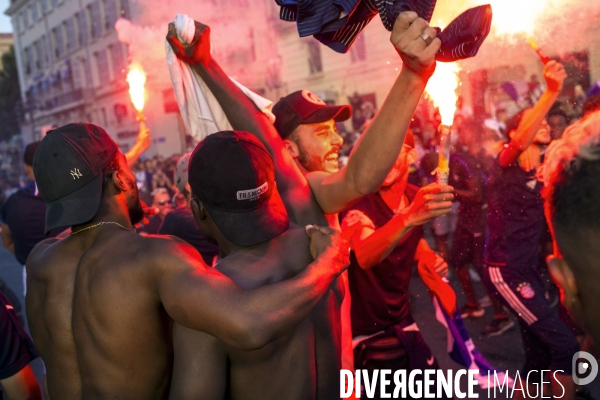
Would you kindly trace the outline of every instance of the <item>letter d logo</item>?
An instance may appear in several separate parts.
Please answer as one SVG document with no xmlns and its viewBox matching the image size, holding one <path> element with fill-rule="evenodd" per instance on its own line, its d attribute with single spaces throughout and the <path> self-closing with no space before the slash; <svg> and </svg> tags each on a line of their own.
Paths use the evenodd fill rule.
<svg viewBox="0 0 600 400">
<path fill-rule="evenodd" d="M 580 385 L 586 385 L 590 383 L 595 379 L 598 374 L 598 364 L 595 358 L 589 353 L 582 351 L 578 351 L 580 352 L 575 353 L 572 359 L 572 376 L 575 384 Z"/>
</svg>

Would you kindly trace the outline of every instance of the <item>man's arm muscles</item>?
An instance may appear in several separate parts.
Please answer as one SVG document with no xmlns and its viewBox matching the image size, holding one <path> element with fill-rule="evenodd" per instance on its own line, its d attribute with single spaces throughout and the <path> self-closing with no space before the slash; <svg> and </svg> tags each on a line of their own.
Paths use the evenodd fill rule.
<svg viewBox="0 0 600 400">
<path fill-rule="evenodd" d="M 312 189 L 319 204 L 325 213 L 334 213 L 342 211 L 362 196 L 377 191 L 395 162 L 401 150 L 407 130 L 427 82 L 435 67 L 435 55 L 441 44 L 440 40 L 435 40 L 425 48 L 425 43 L 420 37 L 428 25 L 423 19 L 416 19 L 415 13 L 401 13 L 397 20 L 390 39 L 403 59 L 403 66 L 387 97 L 371 123 L 354 148 L 346 167 L 332 175 L 308 177 Z M 430 36 L 435 37 L 434 30 Z"/>
<path fill-rule="evenodd" d="M 168 255 L 159 258 L 158 293 L 167 312 L 174 320 L 184 326 L 211 334 L 233 347 L 243 350 L 256 349 L 285 334 L 305 318 L 319 301 L 334 279 L 347 264 L 347 250 L 344 251 L 342 242 L 339 238 L 321 254 L 298 275 L 292 279 L 279 283 L 250 290 L 242 290 L 232 281 L 214 269 L 206 268 L 195 256 L 189 245 L 173 242 L 172 246 L 161 246 L 161 251 Z"/>
<path fill-rule="evenodd" d="M 2 244 L 10 253 L 15 254 L 14 244 L 14 240 L 11 233 L 10 229 L 8 225 L 2 222 L 1 227 Z"/>
<path fill-rule="evenodd" d="M 309 182 L 321 207 L 325 213 L 332 213 L 339 212 L 346 208 L 353 202 L 365 195 L 377 191 L 392 167 L 400 152 L 409 124 L 423 92 L 427 80 L 403 67 L 401 72 L 386 99 L 370 125 L 354 148 L 346 166 L 336 173 L 319 179 L 309 178 Z"/>
</svg>

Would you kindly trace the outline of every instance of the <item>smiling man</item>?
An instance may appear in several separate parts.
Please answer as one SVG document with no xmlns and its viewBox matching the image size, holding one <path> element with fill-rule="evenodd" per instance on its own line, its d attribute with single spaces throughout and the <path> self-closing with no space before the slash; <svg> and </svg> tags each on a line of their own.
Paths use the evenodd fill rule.
<svg viewBox="0 0 600 400">
<path fill-rule="evenodd" d="M 379 189 L 398 157 L 410 122 L 428 80 L 435 68 L 435 55 L 442 43 L 435 37 L 437 32 L 413 12 L 401 13 L 395 24 L 390 40 L 403 62 L 401 70 L 377 114 L 354 149 L 347 165 L 339 170 L 337 163 L 337 152 L 343 141 L 335 131 L 335 121 L 350 118 L 350 106 L 330 107 L 307 90 L 293 93 L 275 105 L 274 111 L 279 129 L 288 135 L 288 140 L 284 143 L 278 130 L 231 81 L 210 54 L 210 28 L 196 21 L 195 40 L 189 45 L 184 45 L 178 40 L 174 24 L 170 25 L 167 39 L 180 59 L 190 64 L 207 85 L 221 106 L 234 129 L 247 131 L 257 136 L 272 156 L 274 162 L 277 186 L 293 222 L 323 224 L 325 214 L 338 213 L 360 198 Z M 321 324 L 315 331 L 317 348 L 335 348 L 335 357 L 330 357 L 330 352 L 317 351 L 326 366 L 335 363 L 334 369 L 324 368 L 321 360 L 317 373 L 319 385 L 316 392 L 318 398 L 333 398 L 330 391 L 339 389 L 338 374 L 334 378 L 328 371 L 342 368 L 353 369 L 351 334 L 349 323 L 349 302 L 344 294 L 344 288 L 337 287 L 328 307 L 335 316 L 335 326 Z M 451 198 L 450 190 L 439 187 L 433 191 Z M 195 382 L 182 382 L 183 385 L 191 385 Z M 297 140 L 290 140 L 289 135 L 294 135 Z"/>
<path fill-rule="evenodd" d="M 281 99 L 273 106 L 273 112 L 276 117 L 274 125 L 283 140 L 284 145 L 296 162 L 304 174 L 314 171 L 322 171 L 335 174 L 339 169 L 338 158 L 339 151 L 343 143 L 343 139 L 338 133 L 336 123 L 349 119 L 353 113 L 349 105 L 335 106 L 328 106 L 324 101 L 308 90 L 299 90 Z"/>
</svg>

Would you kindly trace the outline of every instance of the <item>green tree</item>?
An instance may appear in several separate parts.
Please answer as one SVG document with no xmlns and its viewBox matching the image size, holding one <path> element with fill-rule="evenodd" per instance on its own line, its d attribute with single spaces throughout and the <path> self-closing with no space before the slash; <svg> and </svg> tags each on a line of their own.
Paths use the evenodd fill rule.
<svg viewBox="0 0 600 400">
<path fill-rule="evenodd" d="M 22 114 L 22 104 L 18 74 L 14 50 L 14 46 L 11 46 L 10 50 L 2 55 L 1 59 L 2 65 L 2 70 L 0 70 L 0 122 L 0 141 L 8 140 L 14 135 L 20 133 L 19 121 Z"/>
</svg>

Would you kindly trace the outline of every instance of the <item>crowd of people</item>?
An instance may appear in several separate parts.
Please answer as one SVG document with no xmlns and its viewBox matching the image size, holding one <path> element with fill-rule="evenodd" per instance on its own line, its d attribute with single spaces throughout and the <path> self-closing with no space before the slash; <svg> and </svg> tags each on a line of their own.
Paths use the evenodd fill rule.
<svg viewBox="0 0 600 400">
<path fill-rule="evenodd" d="M 494 314 L 481 334 L 495 337 L 519 324 L 525 352 L 521 375 L 543 370 L 557 372 L 545 395 L 564 393 L 564 399 L 586 398 L 586 390 L 573 382 L 571 358 L 581 349 L 594 353 L 600 331 L 595 312 L 598 253 L 600 191 L 596 183 L 600 154 L 600 96 L 591 96 L 581 103 L 581 115 L 567 115 L 557 100 L 567 73 L 561 64 L 551 60 L 543 68 L 544 85 L 538 96 L 511 118 L 499 109 L 494 116 L 475 116 L 460 99 L 452 130 L 449 184 L 436 184 L 439 147 L 438 116 L 419 105 L 440 45 L 434 29 L 410 11 L 399 15 L 390 39 L 404 64 L 380 110 L 362 109 L 354 132 L 347 132 L 339 125 L 352 118 L 352 107 L 328 105 L 306 89 L 282 97 L 273 107 L 274 123 L 228 78 L 210 52 L 210 29 L 197 22 L 195 42 L 183 45 L 170 25 L 167 38 L 179 58 L 190 65 L 214 95 L 234 130 L 213 133 L 184 156 L 140 158 L 150 144 L 144 127 L 133 150 L 124 155 L 104 128 L 88 123 L 73 123 L 53 130 L 24 150 L 24 165 L 30 182 L 7 199 L 0 212 L 3 244 L 23 266 L 29 338 L 14 293 L 0 285 L 0 384 L 9 399 L 43 398 L 28 363 L 39 354 L 46 365 L 47 394 L 55 400 L 99 397 L 198 399 L 340 398 L 340 370 L 440 369 L 411 312 L 409 287 L 415 266 L 435 301 L 453 322 L 482 317 L 491 305 Z M 455 273 L 466 300 L 459 308 L 447 278 Z M 477 298 L 472 280 L 482 280 L 488 295 Z M 563 294 L 564 306 L 552 301 Z"/>
</svg>

